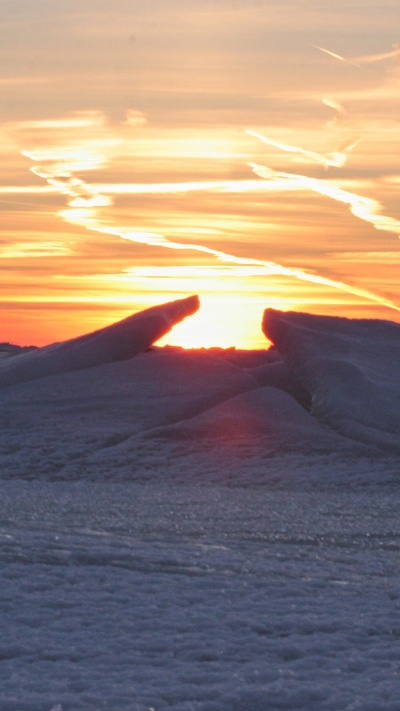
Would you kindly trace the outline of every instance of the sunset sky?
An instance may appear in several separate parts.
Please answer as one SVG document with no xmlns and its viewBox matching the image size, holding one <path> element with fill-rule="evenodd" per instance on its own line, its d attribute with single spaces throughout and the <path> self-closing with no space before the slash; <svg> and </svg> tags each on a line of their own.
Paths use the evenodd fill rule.
<svg viewBox="0 0 400 711">
<path fill-rule="evenodd" d="M 267 345 L 259 326 L 266 307 L 352 317 L 400 320 L 400 29 L 399 0 L 112 0 L 2 0 L 0 27 L 0 160 L 1 341 L 41 345 L 66 339 L 100 328 L 146 307 L 198 293 L 202 304 L 200 312 L 176 328 L 163 342 L 191 347 L 216 345 L 255 348 Z"/>
</svg>

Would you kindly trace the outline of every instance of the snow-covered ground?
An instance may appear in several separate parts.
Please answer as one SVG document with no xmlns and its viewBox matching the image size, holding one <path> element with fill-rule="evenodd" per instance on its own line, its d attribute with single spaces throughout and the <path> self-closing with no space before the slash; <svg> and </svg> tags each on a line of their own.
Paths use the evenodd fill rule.
<svg viewBox="0 0 400 711">
<path fill-rule="evenodd" d="M 398 711 L 400 684 L 400 564 L 399 367 L 400 327 L 387 322 L 357 322 L 270 311 L 264 325 L 280 350 L 251 353 L 155 349 L 129 359 L 93 364 L 89 347 L 78 369 L 65 366 L 68 346 L 60 348 L 63 366 L 51 359 L 51 374 L 36 378 L 41 351 L 9 353 L 1 360 L 0 511 L 0 711 L 281 711 Z"/>
</svg>

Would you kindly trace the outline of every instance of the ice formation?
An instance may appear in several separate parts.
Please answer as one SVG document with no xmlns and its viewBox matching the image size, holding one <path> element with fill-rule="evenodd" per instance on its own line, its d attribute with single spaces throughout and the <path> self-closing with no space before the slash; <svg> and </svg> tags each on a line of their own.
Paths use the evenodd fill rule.
<svg viewBox="0 0 400 711">
<path fill-rule="evenodd" d="M 231 462 L 231 470 L 237 469 L 243 450 L 256 463 L 261 456 L 285 457 L 294 452 L 303 457 L 325 453 L 345 457 L 400 452 L 399 368 L 400 356 L 400 325 L 384 321 L 359 321 L 266 309 L 262 327 L 277 348 L 252 353 L 236 351 L 189 351 L 173 348 L 153 348 L 151 352 L 141 352 L 174 323 L 198 308 L 197 296 L 151 309 L 89 335 L 71 341 L 4 358 L 0 363 L 0 382 L 7 386 L 0 390 L 3 424 L 0 434 L 0 465 L 5 476 L 26 475 L 34 468 L 36 476 L 50 476 L 67 480 L 71 477 L 131 477 L 140 467 L 180 469 L 183 477 L 196 469 L 217 470 L 222 460 Z"/>
<path fill-rule="evenodd" d="M 173 326 L 198 310 L 200 301 L 196 295 L 190 297 L 147 309 L 114 324 L 91 333 L 63 342 L 50 345 L 33 351 L 21 353 L 17 357 L 0 362 L 0 385 L 8 385 L 66 372 L 90 368 L 106 363 L 128 359 L 143 351 L 170 331 Z"/>
<path fill-rule="evenodd" d="M 311 397 L 311 412 L 317 418 L 345 436 L 384 448 L 400 451 L 400 325 L 384 320 L 357 320 L 267 309 L 264 314 L 263 331 L 275 344 L 288 366 Z"/>
</svg>

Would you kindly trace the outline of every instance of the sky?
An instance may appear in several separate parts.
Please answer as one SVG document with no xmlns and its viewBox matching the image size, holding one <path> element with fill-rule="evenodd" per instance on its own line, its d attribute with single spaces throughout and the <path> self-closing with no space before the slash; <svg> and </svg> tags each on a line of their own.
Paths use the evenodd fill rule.
<svg viewBox="0 0 400 711">
<path fill-rule="evenodd" d="M 198 293 L 202 309 L 161 341 L 186 347 L 212 346 L 258 348 L 267 346 L 260 325 L 265 307 L 358 318 L 383 318 L 400 322 L 400 165 L 400 60 L 398 0 L 196 0 L 18 0 L 3 0 L 0 24 L 0 266 L 1 342 L 43 345 L 92 331 L 150 306 Z"/>
</svg>

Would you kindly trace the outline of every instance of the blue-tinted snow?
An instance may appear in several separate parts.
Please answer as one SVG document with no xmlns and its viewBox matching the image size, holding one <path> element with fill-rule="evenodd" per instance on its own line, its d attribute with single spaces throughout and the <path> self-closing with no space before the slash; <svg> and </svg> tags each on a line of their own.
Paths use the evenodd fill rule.
<svg viewBox="0 0 400 711">
<path fill-rule="evenodd" d="M 157 348 L 132 358 L 61 373 L 56 371 L 0 389 L 0 482 L 0 711 L 398 711 L 400 642 L 400 470 L 397 446 L 398 326 L 383 321 L 377 325 L 274 312 L 268 317 L 281 353 L 195 352 Z M 345 375 L 357 368 L 357 378 Z"/>
<path fill-rule="evenodd" d="M 4 482 L 1 503 L 1 668 L 0 708 L 5 711 L 49 711 L 59 706 L 65 711 L 130 711 L 156 709 L 216 711 L 276 711 L 282 709 L 313 711 L 394 711 L 398 702 L 400 644 L 399 501 L 394 487 L 349 490 L 282 486 L 273 488 L 217 485 L 140 484 L 11 482 Z"/>
</svg>

